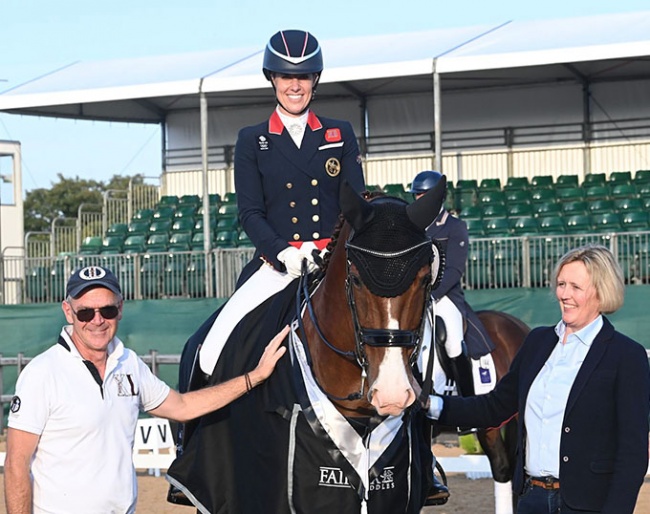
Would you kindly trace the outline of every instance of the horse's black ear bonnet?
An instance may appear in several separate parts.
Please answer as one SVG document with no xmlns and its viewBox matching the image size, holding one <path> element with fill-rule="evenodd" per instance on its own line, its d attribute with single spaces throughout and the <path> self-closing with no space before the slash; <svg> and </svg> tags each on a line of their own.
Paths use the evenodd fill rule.
<svg viewBox="0 0 650 514">
<path fill-rule="evenodd" d="M 357 228 L 348 242 L 348 257 L 358 270 L 364 283 L 374 295 L 385 297 L 394 297 L 403 294 L 413 282 L 418 271 L 425 265 L 430 265 L 432 257 L 432 246 L 423 229 L 415 225 L 408 216 L 406 208 L 408 203 L 394 198 L 378 197 L 368 204 L 372 206 L 373 214 L 362 226 Z"/>
</svg>

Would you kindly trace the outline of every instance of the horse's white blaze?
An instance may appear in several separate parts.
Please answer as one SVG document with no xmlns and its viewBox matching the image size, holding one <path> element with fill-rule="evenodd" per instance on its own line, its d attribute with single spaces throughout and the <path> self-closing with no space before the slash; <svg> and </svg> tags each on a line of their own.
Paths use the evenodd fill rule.
<svg viewBox="0 0 650 514">
<path fill-rule="evenodd" d="M 377 377 L 370 387 L 372 404 L 380 415 L 400 415 L 415 399 L 415 394 L 410 383 L 407 370 L 402 357 L 402 348 L 386 348 L 383 360 L 379 365 Z M 390 302 L 388 306 L 388 329 L 399 329 L 399 322 L 390 314 Z"/>
</svg>

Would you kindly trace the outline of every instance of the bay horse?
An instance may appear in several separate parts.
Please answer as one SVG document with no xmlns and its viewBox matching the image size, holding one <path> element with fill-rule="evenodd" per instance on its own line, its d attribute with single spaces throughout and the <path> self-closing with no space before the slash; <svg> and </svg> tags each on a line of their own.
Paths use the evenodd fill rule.
<svg viewBox="0 0 650 514">
<path fill-rule="evenodd" d="M 495 514 L 512 514 L 514 505 L 510 481 L 513 477 L 515 465 L 517 440 L 517 415 L 511 419 L 506 421 L 501 427 L 489 429 L 478 429 L 476 433 L 480 445 L 488 459 L 495 484 Z M 495 367 L 497 383 L 507 373 L 514 358 L 530 329 L 524 322 L 513 316 L 504 312 L 491 310 L 483 310 L 477 312 L 478 317 L 483 324 L 495 347 L 491 354 Z M 443 426 L 434 428 L 434 433 L 444 431 Z"/>
<path fill-rule="evenodd" d="M 424 231 L 440 210 L 446 185 L 443 179 L 438 186 L 412 204 L 393 197 L 362 198 L 344 181 L 339 195 L 344 224 L 333 235 L 320 280 L 310 286 L 304 278 L 294 281 L 287 290 L 266 301 L 237 325 L 225 346 L 207 383 L 218 383 L 253 368 L 267 342 L 287 321 L 293 326 L 288 337 L 289 356 L 282 359 L 269 379 L 246 395 L 184 429 L 182 451 L 169 469 L 167 479 L 202 512 L 230 514 L 299 512 L 357 514 L 420 513 L 433 478 L 429 424 L 415 399 L 413 366 L 416 361 L 431 294 L 433 248 Z M 195 364 L 199 346 L 185 347 L 182 359 Z M 206 385 L 189 378 L 191 388 Z"/>
</svg>

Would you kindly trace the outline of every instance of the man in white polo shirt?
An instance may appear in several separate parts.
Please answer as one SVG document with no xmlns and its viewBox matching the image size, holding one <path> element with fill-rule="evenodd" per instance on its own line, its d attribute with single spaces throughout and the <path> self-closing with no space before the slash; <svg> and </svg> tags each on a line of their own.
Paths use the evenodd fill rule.
<svg viewBox="0 0 650 514">
<path fill-rule="evenodd" d="M 29 363 L 19 377 L 10 410 L 5 467 L 5 495 L 8 514 L 29 513 L 91 514 L 134 513 L 137 496 L 137 482 L 132 460 L 132 450 L 139 411 L 183 422 L 223 407 L 266 379 L 286 349 L 280 346 L 287 333 L 286 329 L 275 337 L 267 347 L 256 368 L 248 373 L 218 385 L 184 394 L 178 393 L 154 376 L 145 363 L 115 336 L 122 314 L 123 300 L 118 280 L 110 270 L 96 265 L 77 270 L 70 278 L 62 308 L 69 325 L 63 327 L 57 343 Z"/>
</svg>

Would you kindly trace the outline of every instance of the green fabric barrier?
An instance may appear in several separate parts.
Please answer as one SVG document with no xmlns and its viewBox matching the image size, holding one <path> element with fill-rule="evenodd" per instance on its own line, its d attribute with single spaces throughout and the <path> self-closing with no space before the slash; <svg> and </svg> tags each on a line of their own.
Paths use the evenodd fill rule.
<svg viewBox="0 0 650 514">
<path fill-rule="evenodd" d="M 155 349 L 161 354 L 180 354 L 187 338 L 223 303 L 223 299 L 168 299 L 125 302 L 123 318 L 117 334 L 126 345 L 140 355 L 144 355 Z M 20 352 L 31 358 L 56 342 L 62 325 L 66 322 L 59 304 L 34 304 L 0 306 L 0 332 L 2 336 L 0 352 L 4 357 L 15 356 Z M 560 311 L 552 291 L 548 289 L 492 289 L 466 291 L 466 298 L 474 310 L 490 309 L 504 311 L 517 317 L 532 327 L 543 325 L 554 325 L 560 320 Z M 625 304 L 621 310 L 609 317 L 617 329 L 650 349 L 650 317 L 645 315 L 646 303 L 650 297 L 650 285 L 635 285 L 627 287 Z M 3 371 L 3 394 L 11 394 L 16 380 L 15 366 L 7 366 Z M 173 387 L 177 386 L 177 365 L 165 365 L 160 368 L 160 377 Z"/>
</svg>

